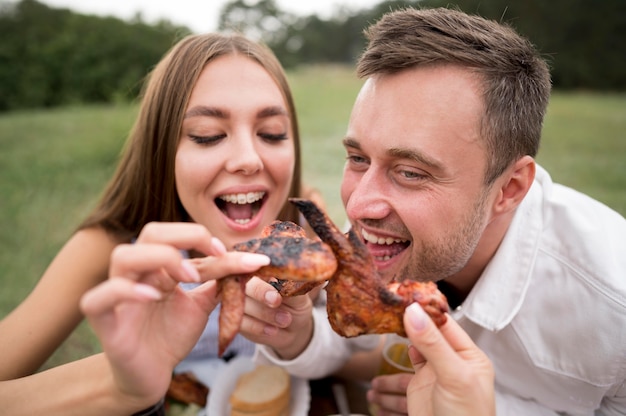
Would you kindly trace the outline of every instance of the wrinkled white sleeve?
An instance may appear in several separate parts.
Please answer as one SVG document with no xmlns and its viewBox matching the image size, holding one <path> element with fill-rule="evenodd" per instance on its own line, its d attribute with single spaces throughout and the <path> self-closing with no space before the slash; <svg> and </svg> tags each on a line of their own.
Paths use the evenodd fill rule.
<svg viewBox="0 0 626 416">
<path fill-rule="evenodd" d="M 328 322 L 326 308 L 313 308 L 313 318 L 314 326 L 312 338 L 306 349 L 298 356 L 291 360 L 281 360 L 270 347 L 263 345 L 257 345 L 254 357 L 254 361 L 261 364 L 271 364 L 280 366 L 286 369 L 290 374 L 300 378 L 313 379 L 323 378 L 332 374 L 344 365 L 354 352 L 362 350 L 370 350 L 378 346 L 379 335 L 368 335 L 351 338 L 344 338 L 335 333 Z"/>
</svg>

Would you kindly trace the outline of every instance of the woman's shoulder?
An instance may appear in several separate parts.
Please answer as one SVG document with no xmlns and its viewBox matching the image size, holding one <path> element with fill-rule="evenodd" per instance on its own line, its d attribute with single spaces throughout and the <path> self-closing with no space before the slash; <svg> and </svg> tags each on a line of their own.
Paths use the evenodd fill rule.
<svg viewBox="0 0 626 416">
<path fill-rule="evenodd" d="M 51 266 L 55 269 L 59 270 L 75 271 L 77 275 L 94 276 L 87 280 L 92 280 L 92 284 L 98 282 L 106 277 L 112 251 L 118 245 L 125 242 L 104 229 L 100 227 L 90 227 L 76 231 L 65 244 L 53 261 Z"/>
</svg>

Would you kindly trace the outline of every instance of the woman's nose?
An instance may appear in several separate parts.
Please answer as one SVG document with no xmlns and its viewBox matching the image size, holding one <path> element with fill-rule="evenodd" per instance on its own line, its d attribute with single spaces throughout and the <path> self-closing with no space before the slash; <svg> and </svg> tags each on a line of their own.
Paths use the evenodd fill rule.
<svg viewBox="0 0 626 416">
<path fill-rule="evenodd" d="M 229 160 L 226 161 L 226 170 L 232 173 L 241 173 L 245 175 L 251 175 L 263 169 L 263 161 L 255 146 L 255 144 L 252 138 L 237 138 L 232 141 L 233 145 Z"/>
</svg>

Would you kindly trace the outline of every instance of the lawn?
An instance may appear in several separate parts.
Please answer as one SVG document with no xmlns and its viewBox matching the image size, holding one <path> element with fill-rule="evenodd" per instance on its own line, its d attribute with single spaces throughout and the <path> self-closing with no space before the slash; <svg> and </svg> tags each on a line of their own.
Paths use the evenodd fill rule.
<svg viewBox="0 0 626 416">
<path fill-rule="evenodd" d="M 94 203 L 113 169 L 136 112 L 136 107 L 128 103 L 106 106 L 79 106 L 50 110 L 16 112 L 0 115 L 0 271 L 0 318 L 8 314 L 30 291 L 53 257 Z M 539 162 L 550 170 L 555 180 L 583 191 L 606 203 L 624 215 L 626 208 L 626 95 L 580 93 L 555 93 L 548 112 Z M 319 188 L 327 201 L 330 215 L 338 224 L 345 220 L 339 195 L 339 185 L 345 156 L 341 144 L 352 103 L 361 84 L 350 69 L 338 67 L 309 67 L 289 73 L 299 115 L 303 147 L 304 176 L 307 182 Z M 86 355 L 97 349 L 97 342 L 84 324 L 63 346 L 46 365 L 51 365 Z"/>
</svg>

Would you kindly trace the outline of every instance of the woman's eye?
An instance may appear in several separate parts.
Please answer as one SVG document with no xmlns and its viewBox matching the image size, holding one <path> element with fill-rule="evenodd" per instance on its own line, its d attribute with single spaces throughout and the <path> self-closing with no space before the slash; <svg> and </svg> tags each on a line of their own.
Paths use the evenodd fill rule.
<svg viewBox="0 0 626 416">
<path fill-rule="evenodd" d="M 287 140 L 288 138 L 287 134 L 285 133 L 274 134 L 270 133 L 259 133 L 258 136 L 267 141 L 273 142 L 277 142 Z"/>
<path fill-rule="evenodd" d="M 194 142 L 198 144 L 204 145 L 208 145 L 216 143 L 226 137 L 226 135 L 224 134 L 218 134 L 220 135 L 205 136 L 201 136 L 189 135 L 190 139 Z"/>
</svg>

